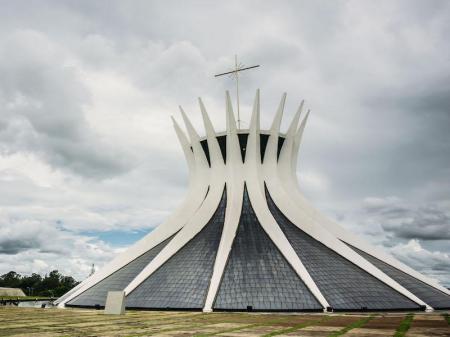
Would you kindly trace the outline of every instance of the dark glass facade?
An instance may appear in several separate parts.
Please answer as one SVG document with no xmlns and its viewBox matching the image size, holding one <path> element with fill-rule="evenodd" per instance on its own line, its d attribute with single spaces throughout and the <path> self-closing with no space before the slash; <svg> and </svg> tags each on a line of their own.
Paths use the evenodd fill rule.
<svg viewBox="0 0 450 337">
<path fill-rule="evenodd" d="M 224 190 L 223 195 L 217 210 L 206 226 L 192 239 L 148 278 L 144 281 L 133 291 L 126 297 L 126 306 L 134 308 L 175 309 L 202 309 L 205 301 L 222 232 L 225 215 L 226 205 L 226 190 Z"/>
<path fill-rule="evenodd" d="M 281 253 L 262 228 L 253 210 L 246 189 L 243 201 L 243 207 L 236 235 L 213 307 L 219 310 L 299 310 L 322 310 L 322 307 L 295 272 Z"/>
<path fill-rule="evenodd" d="M 450 309 L 450 296 L 433 287 L 428 285 L 417 279 L 374 257 L 350 245 L 347 245 L 390 277 L 423 301 L 435 309 Z"/>
<path fill-rule="evenodd" d="M 239 133 L 238 136 L 241 151 L 241 155 L 243 162 L 245 161 L 246 149 L 248 138 L 248 133 Z M 269 137 L 269 135 L 265 134 L 260 134 L 260 147 L 261 161 L 263 162 L 264 157 Z M 217 137 L 220 149 L 225 163 L 226 161 L 226 135 L 222 135 Z M 211 166 L 210 159 L 209 147 L 206 138 L 200 142 L 209 164 Z M 277 158 L 279 157 L 285 138 L 279 135 L 278 139 Z"/>
<path fill-rule="evenodd" d="M 419 309 L 419 305 L 410 300 L 371 275 L 310 236 L 291 223 L 277 207 L 266 190 L 266 196 L 269 208 L 274 217 L 320 290 L 334 310 L 374 310 Z"/>
<path fill-rule="evenodd" d="M 87 290 L 67 303 L 68 306 L 95 306 L 97 305 L 104 306 L 106 301 L 107 293 L 110 291 L 119 291 L 124 289 L 156 256 L 167 244 L 172 238 L 172 236 L 148 251 L 123 267 Z"/>
</svg>

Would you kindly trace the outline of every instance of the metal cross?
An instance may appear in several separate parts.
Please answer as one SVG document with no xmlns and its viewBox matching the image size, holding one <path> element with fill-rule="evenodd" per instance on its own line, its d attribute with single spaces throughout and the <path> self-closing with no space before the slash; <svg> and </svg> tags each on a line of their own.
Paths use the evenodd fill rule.
<svg viewBox="0 0 450 337">
<path fill-rule="evenodd" d="M 238 117 L 237 121 L 238 125 L 238 129 L 240 129 L 240 125 L 241 121 L 240 119 L 239 100 L 239 72 L 242 71 L 259 67 L 261 65 L 257 65 L 248 67 L 244 67 L 244 65 L 240 63 L 238 65 L 237 55 L 235 55 L 235 66 L 234 70 L 214 75 L 217 77 L 225 75 L 230 75 L 234 77 L 235 77 L 236 83 L 236 88 L 237 108 L 237 113 Z"/>
</svg>

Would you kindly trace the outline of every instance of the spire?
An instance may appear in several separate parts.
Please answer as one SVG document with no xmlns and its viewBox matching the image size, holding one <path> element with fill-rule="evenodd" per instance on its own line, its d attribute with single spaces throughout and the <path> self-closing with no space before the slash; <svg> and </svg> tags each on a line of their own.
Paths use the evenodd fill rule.
<svg viewBox="0 0 450 337">
<path fill-rule="evenodd" d="M 236 123 L 233 110 L 230 96 L 229 91 L 226 91 L 226 114 L 227 118 L 226 119 L 227 129 L 227 133 L 236 133 L 237 131 L 236 127 Z"/>
<path fill-rule="evenodd" d="M 181 106 L 179 106 L 180 111 L 186 127 L 191 143 L 195 159 L 201 161 L 197 163 L 204 165 L 209 166 L 207 161 L 206 156 L 200 143 L 200 138 L 198 134 L 192 125 L 186 114 Z"/>
<path fill-rule="evenodd" d="M 278 161 L 279 165 L 286 165 L 291 168 L 292 153 L 296 136 L 296 133 L 300 117 L 303 107 L 305 101 L 302 101 L 296 113 L 293 118 L 286 134 L 286 137 L 282 147 Z"/>
<path fill-rule="evenodd" d="M 189 147 L 189 141 L 179 125 L 176 121 L 172 115 L 171 118 L 171 119 L 178 138 L 183 149 L 188 149 Z"/>
<path fill-rule="evenodd" d="M 261 164 L 260 143 L 260 92 L 258 88 L 255 96 L 249 132 L 246 149 L 246 157 L 245 162 L 252 164 Z"/>
<path fill-rule="evenodd" d="M 179 141 L 182 147 L 183 151 L 184 154 L 187 161 L 190 172 L 193 172 L 194 168 L 194 159 L 189 142 L 184 132 L 183 132 L 173 116 L 171 116 L 171 117 L 176 134 Z"/>
<path fill-rule="evenodd" d="M 207 139 L 210 157 L 211 162 L 211 166 L 218 164 L 224 164 L 223 157 L 221 153 L 220 147 L 217 140 L 215 131 L 201 98 L 198 98 L 199 103 L 205 129 L 207 135 Z"/>
<path fill-rule="evenodd" d="M 211 137 L 215 137 L 216 136 L 215 131 L 207 112 L 205 107 L 201 98 L 199 96 L 198 100 L 200 108 L 202 115 L 203 121 L 205 128 L 206 134 Z"/>
<path fill-rule="evenodd" d="M 229 162 L 238 163 L 242 163 L 242 158 L 240 152 L 240 146 L 238 138 L 235 119 L 234 115 L 230 96 L 228 91 L 226 91 L 226 122 L 227 126 L 226 149 L 226 153 L 227 163 Z"/>
<path fill-rule="evenodd" d="M 308 110 L 299 127 L 297 131 L 295 136 L 293 149 L 291 166 L 292 172 L 296 172 L 299 149 L 302 137 L 310 112 L 310 110 Z"/>
<path fill-rule="evenodd" d="M 284 109 L 287 94 L 285 93 L 284 93 L 281 99 L 276 113 L 270 129 L 270 133 L 273 134 L 278 134 L 279 132 L 280 127 Z"/>
<path fill-rule="evenodd" d="M 303 108 L 304 104 L 304 100 L 303 99 L 297 111 L 292 120 L 287 132 L 287 137 L 292 137 L 295 135 L 299 121 Z"/>
<path fill-rule="evenodd" d="M 186 114 L 181 106 L 179 106 L 180 111 L 182 115 L 183 120 L 185 124 L 191 143 L 195 142 L 193 141 L 198 141 L 200 137 L 199 136 Z"/>
<path fill-rule="evenodd" d="M 287 94 L 285 92 L 282 97 L 270 129 L 270 135 L 264 155 L 264 163 L 267 160 L 273 163 L 277 162 L 278 143 L 279 133 L 280 127 L 284 109 Z"/>
<path fill-rule="evenodd" d="M 260 125 L 260 89 L 257 89 L 254 100 L 253 109 L 250 124 L 250 131 L 255 130 L 259 131 Z"/>
<path fill-rule="evenodd" d="M 299 147 L 307 121 L 310 113 L 310 110 L 308 110 L 299 127 L 296 134 L 296 138 L 295 141 L 297 145 L 297 149 Z"/>
</svg>

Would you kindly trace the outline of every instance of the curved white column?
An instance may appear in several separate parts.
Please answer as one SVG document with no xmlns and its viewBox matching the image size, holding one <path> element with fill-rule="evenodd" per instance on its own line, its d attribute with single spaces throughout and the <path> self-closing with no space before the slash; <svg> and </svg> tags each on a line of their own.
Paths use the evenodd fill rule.
<svg viewBox="0 0 450 337">
<path fill-rule="evenodd" d="M 227 163 L 226 171 L 227 203 L 225 217 L 222 234 L 215 261 L 212 275 L 203 311 L 206 312 L 211 312 L 213 307 L 214 302 L 228 259 L 238 227 L 241 213 L 244 189 L 244 179 L 242 173 L 243 166 L 240 147 L 237 133 L 235 120 L 228 91 L 226 97 L 227 134 L 226 145 L 227 143 L 226 152 Z M 259 108 L 259 92 L 257 92 L 257 97 L 255 98 L 254 111 Z"/>
<path fill-rule="evenodd" d="M 298 207 L 295 201 L 290 197 L 292 189 L 292 184 L 289 188 L 283 184 L 281 177 L 290 175 L 284 170 L 291 165 L 282 162 L 288 157 L 292 157 L 289 153 L 293 144 L 292 137 L 292 127 L 286 136 L 285 144 L 281 150 L 285 154 L 280 153 L 280 163 L 277 162 L 276 153 L 276 145 L 266 149 L 266 155 L 268 159 L 264 166 L 265 178 L 270 195 L 277 206 L 288 219 L 299 228 L 309 235 L 357 266 L 413 301 L 420 305 L 427 305 L 427 304 L 369 262 L 337 238 L 327 230 L 325 224 L 311 211 L 301 203 L 299 203 L 302 207 Z M 280 123 L 276 122 L 272 127 L 270 138 L 278 137 Z M 272 144 L 269 141 L 268 145 Z M 279 164 L 279 169 L 276 168 Z"/>
<path fill-rule="evenodd" d="M 187 195 L 184 201 L 178 209 L 170 215 L 168 219 L 124 252 L 80 284 L 77 289 L 57 303 L 59 307 L 63 307 L 67 303 L 79 295 L 126 265 L 168 238 L 178 232 L 201 206 L 207 191 L 209 183 L 209 170 L 207 170 L 207 162 L 202 148 L 199 142 L 199 137 L 192 128 L 189 121 L 187 127 L 190 131 L 191 144 L 194 144 L 192 150 L 189 142 L 179 126 L 173 118 L 174 127 L 188 164 L 190 180 Z"/>
<path fill-rule="evenodd" d="M 162 250 L 133 280 L 124 290 L 126 296 L 150 276 L 186 244 L 200 232 L 213 216 L 219 204 L 224 190 L 225 184 L 219 184 L 212 185 L 201 207 L 186 224 Z"/>
<path fill-rule="evenodd" d="M 291 151 L 294 149 L 293 128 L 292 124 L 287 134 L 286 139 L 280 154 L 280 159 L 278 163 L 279 168 L 276 175 L 270 175 L 270 170 L 266 170 L 265 178 L 270 195 L 277 206 L 286 217 L 295 225 L 309 235 L 362 269 L 405 296 L 420 305 L 425 305 L 428 309 L 430 306 L 416 296 L 387 275 L 346 245 L 328 230 L 326 224 L 323 220 L 323 217 L 318 217 L 316 212 L 303 202 L 297 195 L 293 198 L 295 189 L 298 193 L 297 182 L 292 181 L 290 173 L 291 164 L 288 158 L 293 158 Z M 303 130 L 306 120 L 304 119 L 299 129 Z M 272 160 L 271 165 L 276 165 Z"/>
<path fill-rule="evenodd" d="M 136 287 L 146 279 L 188 242 L 196 235 L 200 232 L 203 227 L 207 224 L 214 214 L 220 202 L 225 186 L 225 166 L 220 164 L 220 162 L 214 162 L 215 166 L 214 172 L 210 169 L 198 135 L 181 107 L 180 108 L 190 138 L 196 164 L 196 169 L 202 179 L 208 182 L 209 186 L 209 190 L 201 206 L 188 220 L 185 225 L 165 247 L 161 251 L 133 280 L 124 290 L 126 295 L 133 291 Z M 214 152 L 212 157 L 210 153 L 210 159 L 216 158 Z M 210 131 L 209 137 L 213 140 L 213 136 Z M 193 193 L 199 193 L 199 191 Z"/>
<path fill-rule="evenodd" d="M 222 155 L 220 149 L 217 139 L 216 133 L 211 122 L 203 103 L 200 97 L 199 99 L 199 103 L 202 115 L 204 126 L 206 131 L 208 148 L 209 150 L 209 155 L 211 164 L 211 168 L 214 172 L 217 168 L 220 170 L 224 170 L 225 163 Z"/>
<path fill-rule="evenodd" d="M 325 298 L 309 274 L 301 261 L 275 220 L 268 208 L 265 197 L 264 184 L 260 156 L 259 114 L 256 115 L 250 128 L 246 152 L 246 158 L 244 166 L 244 172 L 247 189 L 253 209 L 261 225 L 270 238 L 294 270 L 321 305 L 325 309 L 330 306 Z M 285 96 L 283 96 L 280 106 L 279 111 L 283 109 Z"/>
<path fill-rule="evenodd" d="M 300 190 L 296 173 L 297 159 L 302 137 L 309 113 L 309 110 L 299 127 L 292 143 L 292 147 L 286 147 L 288 138 L 283 146 L 285 153 L 281 153 L 279 162 L 280 166 L 279 175 L 280 180 L 284 189 L 289 191 L 289 196 L 295 200 L 297 207 L 316 220 L 316 222 L 339 239 L 371 255 L 380 260 L 389 264 L 399 270 L 445 293 L 450 295 L 450 291 L 433 280 L 419 273 L 396 259 L 382 250 L 372 245 L 363 239 L 346 230 L 335 222 L 329 219 L 315 208 L 311 204 L 304 196 Z"/>
</svg>

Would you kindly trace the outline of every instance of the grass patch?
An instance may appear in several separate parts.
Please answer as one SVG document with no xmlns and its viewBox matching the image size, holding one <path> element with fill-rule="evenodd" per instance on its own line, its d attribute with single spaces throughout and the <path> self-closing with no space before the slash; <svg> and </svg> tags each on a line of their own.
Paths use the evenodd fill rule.
<svg viewBox="0 0 450 337">
<path fill-rule="evenodd" d="M 446 321 L 447 321 L 448 325 L 450 325 L 450 315 L 448 313 L 444 313 L 443 316 Z"/>
<path fill-rule="evenodd" d="M 196 337 L 204 337 L 216 335 L 222 333 L 232 332 L 240 330 L 257 326 L 262 325 L 260 324 L 248 324 L 250 325 L 246 325 L 238 327 L 226 329 L 211 333 L 204 334 L 200 334 L 193 336 Z"/>
<path fill-rule="evenodd" d="M 355 328 L 359 328 L 363 326 L 375 317 L 374 315 L 369 315 L 371 316 L 365 317 L 349 325 L 338 331 L 332 333 L 327 337 L 335 337 L 340 336 Z"/>
<path fill-rule="evenodd" d="M 124 336 L 127 337 L 150 336 L 153 335 L 158 334 L 162 332 L 167 332 L 179 330 L 183 330 L 187 329 L 201 327 L 205 325 L 200 322 L 191 321 L 189 325 L 187 324 L 182 326 L 178 326 L 174 328 L 169 328 L 161 329 L 157 331 L 151 331 L 135 333 L 129 333 L 131 334 Z M 142 328 L 144 329 L 149 328 L 156 327 L 160 325 L 159 323 L 144 325 L 135 328 Z M 169 322 L 164 322 L 165 320 L 162 322 L 168 324 L 168 325 L 172 324 L 176 324 L 180 321 L 176 320 L 171 321 L 173 322 L 167 321 Z M 200 314 L 196 314 L 192 315 L 186 316 L 187 319 L 192 318 L 193 319 Z M 184 316 L 181 317 L 184 318 Z"/>
<path fill-rule="evenodd" d="M 396 331 L 394 335 L 394 337 L 404 337 L 406 333 L 409 329 L 414 316 L 414 314 L 407 314 L 403 320 L 400 324 Z"/>
<path fill-rule="evenodd" d="M 311 325 L 317 324 L 329 318 L 329 316 L 326 316 L 321 319 L 302 323 L 293 326 L 289 328 L 287 328 L 280 330 L 274 331 L 270 333 L 264 335 L 261 337 L 270 337 L 288 333 L 293 332 Z"/>
<path fill-rule="evenodd" d="M 249 328 L 261 326 L 274 324 L 280 322 L 287 320 L 290 317 L 284 317 L 279 319 L 278 319 L 260 323 L 255 323 L 242 326 L 233 328 L 226 329 L 211 333 L 201 334 L 196 335 L 193 337 L 206 337 L 215 335 L 223 333 L 233 332 Z"/>
</svg>

